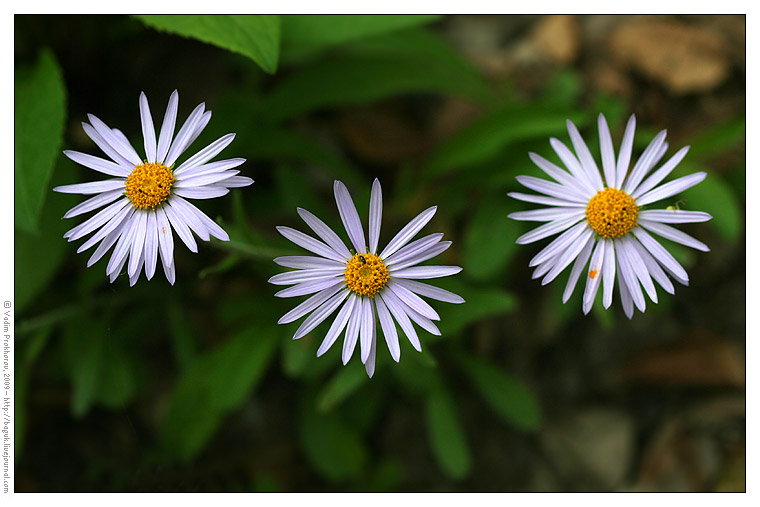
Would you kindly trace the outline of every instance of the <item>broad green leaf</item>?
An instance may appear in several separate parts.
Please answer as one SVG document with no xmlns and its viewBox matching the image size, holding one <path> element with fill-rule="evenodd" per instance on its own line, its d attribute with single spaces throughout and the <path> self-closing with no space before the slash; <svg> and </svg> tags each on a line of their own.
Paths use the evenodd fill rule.
<svg viewBox="0 0 760 507">
<path fill-rule="evenodd" d="M 428 438 L 436 460 L 443 472 L 454 479 L 463 479 L 470 473 L 472 462 L 469 446 L 454 402 L 445 388 L 441 387 L 428 395 L 425 402 L 425 415 Z"/>
<path fill-rule="evenodd" d="M 63 356 L 68 368 L 72 385 L 71 408 L 72 414 L 76 417 L 80 417 L 86 414 L 97 397 L 103 373 L 106 343 L 109 338 L 106 330 L 107 326 L 101 321 L 86 316 L 70 322 L 64 334 L 61 344 L 63 351 Z"/>
<path fill-rule="evenodd" d="M 351 50 L 306 68 L 283 81 L 265 100 L 265 109 L 270 118 L 277 121 L 308 112 L 346 105 L 364 103 L 403 94 L 424 92 L 450 94 L 485 101 L 492 99 L 491 92 L 477 73 L 449 47 L 433 35 L 421 31 L 413 30 L 353 45 Z"/>
<path fill-rule="evenodd" d="M 276 15 L 136 15 L 145 24 L 158 30 L 196 39 L 251 58 L 266 72 L 273 74 L 277 69 L 280 45 L 280 18 Z"/>
<path fill-rule="evenodd" d="M 331 410 L 336 406 L 354 393 L 365 383 L 368 378 L 363 364 L 358 361 L 352 361 L 347 365 L 340 369 L 332 378 L 317 397 L 317 409 L 322 412 L 326 412 Z"/>
<path fill-rule="evenodd" d="M 698 134 L 687 143 L 691 146 L 689 153 L 689 157 L 697 160 L 705 160 L 722 154 L 744 144 L 746 136 L 746 121 L 744 117 L 737 119 L 733 119 L 729 121 L 708 129 Z"/>
<path fill-rule="evenodd" d="M 65 117 L 65 108 L 66 94 L 62 74 L 53 54 L 43 49 L 33 69 L 20 69 L 16 72 L 14 84 L 15 91 L 14 154 L 14 204 L 15 226 L 27 232 L 38 232 L 39 218 L 46 197 L 50 191 L 49 184 L 62 141 Z"/>
<path fill-rule="evenodd" d="M 367 460 L 367 449 L 354 429 L 348 425 L 334 412 L 323 414 L 316 411 L 307 402 L 299 420 L 299 435 L 303 449 L 309 462 L 316 471 L 331 482 L 344 482 L 361 476 Z"/>
<path fill-rule="evenodd" d="M 500 200 L 493 199 L 482 201 L 476 208 L 474 216 L 468 225 L 465 234 L 462 258 L 464 275 L 470 278 L 481 280 L 489 279 L 498 274 L 509 262 L 514 256 L 517 251 L 515 240 L 520 234 L 521 229 L 516 221 L 508 218 L 508 214 L 514 210 L 514 204 L 504 195 Z"/>
<path fill-rule="evenodd" d="M 293 340 L 291 335 L 281 341 L 283 350 L 281 358 L 282 370 L 287 376 L 294 377 L 300 377 L 304 372 L 315 356 L 315 346 L 311 343 L 312 341 L 308 336 L 298 340 Z"/>
<path fill-rule="evenodd" d="M 541 412 L 540 407 L 536 399 L 526 386 L 503 370 L 489 363 L 473 357 L 461 356 L 462 369 L 472 384 L 475 390 L 492 409 L 506 421 L 522 431 L 533 432 L 538 430 L 541 422 Z"/>
<path fill-rule="evenodd" d="M 180 460 L 186 461 L 197 455 L 212 436 L 224 417 L 242 404 L 254 389 L 263 376 L 272 360 L 278 335 L 270 328 L 252 326 L 240 332 L 195 361 L 184 370 L 172 394 L 167 414 L 162 426 L 162 439 L 169 451 Z"/>
<path fill-rule="evenodd" d="M 461 295 L 465 300 L 464 304 L 446 304 L 442 303 L 436 308 L 441 317 L 441 321 L 437 324 L 444 337 L 453 335 L 462 331 L 470 325 L 480 320 L 506 313 L 514 309 L 518 303 L 516 297 L 510 293 L 496 287 L 476 287 L 465 285 L 458 281 L 445 279 L 435 284 Z"/>
<path fill-rule="evenodd" d="M 376 35 L 438 20 L 441 15 L 283 15 L 281 17 L 282 29 L 283 53 L 291 57 L 299 57 L 329 47 Z"/>
<path fill-rule="evenodd" d="M 585 114 L 567 111 L 554 111 L 533 107 L 521 107 L 493 112 L 474 122 L 447 140 L 433 153 L 425 170 L 427 176 L 438 176 L 458 171 L 486 162 L 504 150 L 511 144 L 532 139 L 544 138 L 548 141 L 549 137 L 563 134 L 566 130 L 566 120 L 570 118 L 580 129 L 585 123 Z"/>
</svg>

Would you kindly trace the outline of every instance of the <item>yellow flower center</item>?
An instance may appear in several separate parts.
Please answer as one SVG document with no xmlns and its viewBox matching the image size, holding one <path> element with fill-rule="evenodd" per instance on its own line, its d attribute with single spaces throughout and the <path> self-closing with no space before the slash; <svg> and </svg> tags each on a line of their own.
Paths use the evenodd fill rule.
<svg viewBox="0 0 760 507">
<path fill-rule="evenodd" d="M 169 196 L 174 177 L 171 169 L 161 164 L 151 163 L 145 163 L 135 167 L 126 180 L 126 195 L 135 207 L 142 208 L 153 208 L 163 202 Z"/>
<path fill-rule="evenodd" d="M 633 198 L 623 191 L 613 188 L 605 188 L 590 199 L 586 209 L 586 215 L 589 225 L 601 236 L 608 238 L 617 238 L 629 233 L 637 223 L 638 209 Z"/>
<path fill-rule="evenodd" d="M 387 268 L 378 255 L 365 253 L 363 254 L 355 254 L 347 263 L 347 267 L 345 273 L 345 278 L 347 287 L 356 294 L 372 297 L 383 288 L 390 278 Z"/>
</svg>

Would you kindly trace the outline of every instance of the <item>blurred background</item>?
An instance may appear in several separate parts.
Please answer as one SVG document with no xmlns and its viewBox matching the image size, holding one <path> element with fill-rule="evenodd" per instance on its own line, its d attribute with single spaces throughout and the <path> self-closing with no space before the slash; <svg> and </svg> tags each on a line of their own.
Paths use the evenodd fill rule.
<svg viewBox="0 0 760 507">
<path fill-rule="evenodd" d="M 15 16 L 16 491 L 741 491 L 745 490 L 745 16 L 135 16 Z M 598 303 L 587 317 L 582 314 L 579 289 L 565 306 L 560 301 L 567 274 L 545 287 L 531 277 L 528 261 L 548 242 L 518 247 L 514 240 L 535 224 L 509 220 L 506 214 L 532 206 L 508 198 L 518 174 L 540 175 L 527 158 L 530 150 L 558 162 L 547 140 L 554 135 L 566 142 L 565 118 L 574 121 L 598 158 L 597 113 L 605 113 L 617 148 L 628 115 L 636 113 L 635 158 L 660 129 L 668 129 L 669 155 L 687 143 L 692 148 L 672 177 L 707 170 L 707 180 L 665 204 L 712 213 L 713 221 L 681 227 L 712 247 L 708 254 L 666 244 L 688 270 L 691 283 L 627 320 L 616 297 L 609 312 Z M 333 179 L 346 182 L 365 222 L 371 181 L 380 177 L 385 199 L 381 244 L 421 210 L 439 204 L 438 214 L 422 233 L 443 232 L 454 244 L 437 263 L 461 265 L 464 272 L 437 284 L 463 295 L 466 305 L 433 304 L 441 315 L 442 338 L 421 331 L 422 354 L 404 341 L 399 365 L 380 346 L 375 377 L 368 379 L 357 356 L 343 368 L 338 346 L 319 359 L 314 356 L 329 323 L 298 341 L 290 340 L 299 323 L 277 326 L 277 319 L 303 298 L 279 300 L 266 280 L 281 269 L 271 259 L 299 252 L 274 230 L 278 224 L 303 229 L 294 208 L 308 208 L 344 236 L 332 195 Z M 144 90 L 158 119 L 175 87 L 180 92 L 179 123 L 202 101 L 214 115 L 188 154 L 231 131 L 238 136 L 222 155 L 249 159 L 240 169 L 255 185 L 198 205 L 228 231 L 232 241 L 201 243 L 198 255 L 176 248 L 177 284 L 172 288 L 161 273 L 130 288 L 125 273 L 109 285 L 102 260 L 91 268 L 61 234 L 84 219 L 60 220 L 82 197 L 52 193 L 53 186 L 99 179 L 97 174 L 62 157 L 63 148 L 101 155 L 79 126 L 90 112 L 123 131 L 142 153 L 138 95 Z"/>
</svg>

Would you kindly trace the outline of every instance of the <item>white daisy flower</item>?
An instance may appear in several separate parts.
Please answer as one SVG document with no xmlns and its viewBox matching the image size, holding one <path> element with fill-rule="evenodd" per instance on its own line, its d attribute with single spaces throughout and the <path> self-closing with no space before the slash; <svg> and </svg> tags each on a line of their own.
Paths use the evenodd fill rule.
<svg viewBox="0 0 760 507">
<path fill-rule="evenodd" d="M 420 341 L 412 322 L 436 336 L 441 334 L 433 321 L 440 319 L 436 311 L 419 296 L 451 303 L 464 303 L 461 297 L 448 291 L 416 280 L 442 277 L 460 273 L 459 266 L 416 266 L 448 249 L 451 241 L 441 241 L 443 234 L 431 234 L 410 243 L 413 238 L 429 221 L 438 209 L 434 206 L 422 212 L 404 227 L 381 252 L 377 254 L 382 214 L 382 195 L 380 182 L 375 179 L 372 187 L 369 210 L 369 243 L 365 242 L 365 235 L 357 210 L 345 185 L 339 181 L 334 182 L 334 193 L 339 213 L 355 253 L 349 250 L 337 234 L 318 218 L 305 209 L 298 208 L 299 215 L 322 241 L 288 227 L 276 228 L 284 237 L 319 256 L 291 256 L 275 258 L 276 264 L 297 270 L 273 276 L 268 282 L 277 285 L 294 285 L 276 293 L 279 298 L 315 294 L 279 319 L 278 324 L 290 323 L 311 312 L 292 337 L 299 340 L 341 307 L 317 353 L 321 357 L 347 328 L 343 345 L 342 359 L 344 366 L 351 357 L 358 339 L 360 343 L 361 359 L 369 376 L 374 374 L 376 351 L 376 313 L 391 355 L 396 362 L 401 358 L 396 321 L 415 349 L 421 351 Z"/>
<path fill-rule="evenodd" d="M 629 119 L 616 161 L 609 129 L 604 116 L 599 114 L 598 123 L 603 173 L 598 167 L 576 127 L 568 119 L 567 127 L 576 154 L 554 137 L 549 141 L 569 173 L 535 153 L 529 154 L 532 161 L 557 182 L 526 176 L 516 177 L 521 184 L 543 195 L 508 193 L 515 199 L 550 206 L 546 208 L 513 213 L 509 216 L 516 220 L 548 222 L 516 239 L 518 244 L 527 244 L 562 233 L 532 259 L 528 265 L 535 268 L 533 279 L 543 276 L 542 285 L 549 283 L 571 264 L 572 268 L 563 296 L 563 303 L 569 299 L 582 273 L 586 280 L 582 309 L 586 315 L 590 311 L 599 287 L 603 286 L 603 305 L 610 308 L 616 278 L 625 314 L 631 319 L 634 305 L 643 313 L 646 305 L 642 287 L 652 301 L 657 303 L 656 282 L 666 291 L 673 294 L 674 288 L 667 274 L 683 285 L 688 285 L 688 276 L 685 270 L 652 234 L 703 251 L 710 251 L 705 244 L 667 224 L 703 222 L 713 218 L 705 212 L 680 210 L 668 205 L 667 209 L 644 209 L 648 205 L 675 195 L 703 180 L 707 173 L 699 172 L 659 185 L 686 155 L 688 146 L 681 149 L 655 171 L 651 172 L 667 152 L 666 131 L 658 133 L 629 172 L 636 117 Z"/>
<path fill-rule="evenodd" d="M 187 199 L 208 199 L 226 195 L 230 188 L 248 186 L 254 181 L 233 169 L 246 161 L 240 158 L 208 162 L 232 142 L 236 134 L 226 134 L 174 168 L 176 161 L 201 133 L 211 118 L 211 111 L 206 111 L 204 102 L 197 106 L 174 137 L 179 95 L 176 90 L 171 94 L 157 141 L 147 97 L 141 92 L 139 103 L 146 158 L 141 158 L 121 131 L 111 128 L 93 115 L 88 115 L 90 123 L 82 123 L 84 131 L 111 160 L 73 151 L 63 151 L 68 158 L 83 166 L 114 177 L 106 180 L 55 187 L 56 192 L 95 195 L 68 211 L 63 218 L 69 218 L 107 206 L 96 214 L 64 235 L 71 242 L 95 232 L 76 252 L 81 252 L 98 245 L 87 264 L 89 268 L 115 245 L 105 271 L 113 283 L 126 263 L 131 287 L 135 284 L 143 267 L 148 281 L 153 277 L 159 253 L 167 280 L 174 285 L 175 277 L 172 228 L 192 252 L 198 252 L 193 233 L 206 242 L 213 236 L 224 241 L 230 240 L 226 232 Z"/>
</svg>

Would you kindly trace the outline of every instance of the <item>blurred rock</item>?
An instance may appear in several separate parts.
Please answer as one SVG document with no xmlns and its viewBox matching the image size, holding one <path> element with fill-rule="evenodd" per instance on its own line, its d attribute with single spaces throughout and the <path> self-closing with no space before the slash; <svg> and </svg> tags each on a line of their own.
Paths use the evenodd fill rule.
<svg viewBox="0 0 760 507">
<path fill-rule="evenodd" d="M 679 94 L 708 91 L 722 83 L 728 75 L 730 67 L 725 38 L 718 32 L 704 28 L 695 27 L 671 20 L 655 20 L 643 19 L 622 25 L 613 33 L 610 44 L 614 57 L 622 64 L 631 67 L 663 85 L 672 93 Z"/>
<path fill-rule="evenodd" d="M 703 333 L 675 344 L 651 348 L 628 362 L 623 366 L 619 373 L 624 381 L 687 386 L 722 386 L 743 387 L 745 383 L 744 357 L 735 342 Z"/>
<path fill-rule="evenodd" d="M 580 49 L 581 35 L 579 25 L 576 17 L 572 15 L 550 15 L 540 17 L 530 37 L 531 42 L 538 50 L 542 54 L 552 62 L 561 65 L 571 64 L 577 57 Z"/>
<path fill-rule="evenodd" d="M 630 416 L 621 411 L 603 408 L 591 408 L 578 411 L 563 420 L 548 424 L 540 435 L 540 441 L 550 463 L 566 484 L 572 484 L 575 490 L 584 491 L 606 491 L 613 490 L 621 484 L 630 465 L 634 448 L 634 424 Z"/>
</svg>

